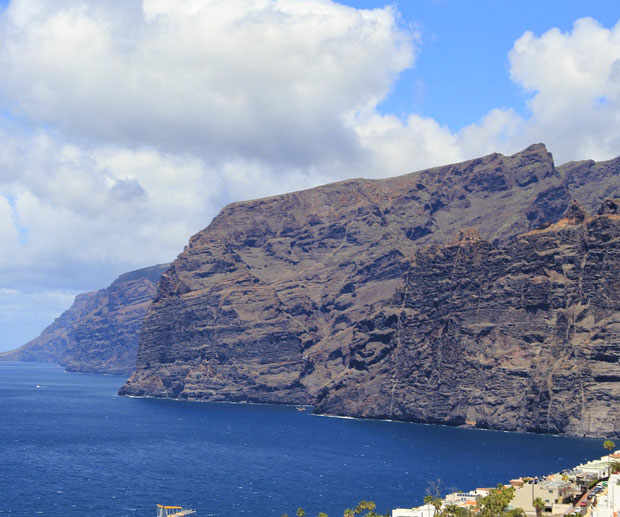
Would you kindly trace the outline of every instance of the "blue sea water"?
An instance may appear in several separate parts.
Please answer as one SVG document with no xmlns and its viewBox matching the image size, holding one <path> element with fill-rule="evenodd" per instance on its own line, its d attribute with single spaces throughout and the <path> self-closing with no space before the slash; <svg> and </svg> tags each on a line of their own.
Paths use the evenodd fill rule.
<svg viewBox="0 0 620 517">
<path fill-rule="evenodd" d="M 0 363 L 0 513 L 15 516 L 154 516 L 156 503 L 187 505 L 197 509 L 197 516 L 292 516 L 300 505 L 309 517 L 323 511 L 334 517 L 363 499 L 376 501 L 379 510 L 420 504 L 429 482 L 440 479 L 444 491 L 497 485 L 519 475 L 543 475 L 604 454 L 601 440 L 484 431 L 405 423 L 326 418 L 296 411 L 295 407 L 186 402 L 123 398 L 115 395 L 124 379 L 120 377 L 65 373 L 61 367 L 46 364 Z"/>
</svg>

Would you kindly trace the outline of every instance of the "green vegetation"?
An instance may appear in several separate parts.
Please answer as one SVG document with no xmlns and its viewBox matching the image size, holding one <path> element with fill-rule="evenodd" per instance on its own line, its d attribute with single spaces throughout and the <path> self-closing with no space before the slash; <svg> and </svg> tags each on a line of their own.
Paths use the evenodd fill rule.
<svg viewBox="0 0 620 517">
<path fill-rule="evenodd" d="M 390 512 L 388 510 L 384 516 L 375 512 L 376 506 L 375 502 L 362 500 L 354 509 L 348 509 L 344 510 L 344 517 L 354 517 L 357 515 L 363 515 L 363 517 L 389 517 Z M 299 507 L 296 512 L 296 517 L 305 517 L 306 514 L 303 508 Z M 316 517 L 329 517 L 326 513 L 320 511 Z M 281 517 L 287 517 L 286 513 Z"/>
<path fill-rule="evenodd" d="M 603 447 L 609 451 L 609 454 L 615 449 L 615 444 L 616 443 L 611 440 L 607 440 L 603 442 Z M 608 473 L 611 474 L 611 459 L 609 455 L 608 455 Z"/>
<path fill-rule="evenodd" d="M 514 510 L 507 510 L 507 508 L 514 496 L 515 492 L 514 487 L 506 487 L 499 483 L 496 488 L 491 490 L 488 496 L 479 499 L 480 515 L 482 517 L 514 516 Z"/>
<path fill-rule="evenodd" d="M 447 505 L 445 509 L 438 514 L 446 517 L 468 517 L 472 516 L 472 512 L 468 509 L 467 509 L 451 504 L 452 505 Z"/>
<path fill-rule="evenodd" d="M 513 487 L 506 487 L 502 484 L 498 484 L 497 488 L 492 489 L 487 497 L 478 498 L 479 513 L 475 514 L 469 509 L 458 506 L 454 504 L 449 504 L 442 508 L 443 502 L 442 498 L 438 495 L 427 494 L 424 498 L 424 503 L 432 505 L 435 510 L 435 517 L 472 517 L 475 515 L 481 517 L 525 517 L 525 513 L 523 509 L 519 508 L 507 510 L 507 508 L 514 496 L 515 490 Z M 344 510 L 344 517 L 389 517 L 390 513 L 389 509 L 385 514 L 376 513 L 376 504 L 372 501 L 361 500 L 353 510 L 349 508 Z M 296 517 L 304 517 L 306 514 L 302 507 L 297 508 Z M 320 512 L 316 517 L 328 517 L 326 513 Z M 537 500 L 541 501 L 544 509 L 544 503 L 539 497 Z M 538 510 L 536 515 L 540 517 Z M 536 499 L 534 504 L 536 507 Z"/>
<path fill-rule="evenodd" d="M 365 511 L 367 512 L 363 514 L 366 517 L 381 517 L 381 514 L 375 513 L 376 505 L 373 501 L 361 501 L 352 512 L 355 514 L 361 515 Z M 389 511 L 385 513 L 385 517 L 389 517 Z M 346 516 L 346 509 L 345 514 Z"/>
<path fill-rule="evenodd" d="M 424 499 L 424 504 L 429 504 L 435 508 L 435 512 L 439 512 L 441 508 L 443 502 L 441 498 L 437 496 L 435 496 L 428 494 L 430 495 L 425 496 Z"/>
<path fill-rule="evenodd" d="M 533 500 L 533 505 L 536 511 L 536 513 L 537 517 L 541 517 L 542 516 L 542 512 L 546 505 L 545 501 L 542 498 L 538 497 Z"/>
</svg>

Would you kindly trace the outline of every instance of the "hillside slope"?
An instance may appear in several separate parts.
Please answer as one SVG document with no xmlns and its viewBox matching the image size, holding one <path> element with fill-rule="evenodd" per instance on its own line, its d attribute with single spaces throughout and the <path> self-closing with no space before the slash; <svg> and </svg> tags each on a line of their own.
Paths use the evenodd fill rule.
<svg viewBox="0 0 620 517">
<path fill-rule="evenodd" d="M 587 435 L 612 434 L 620 431 L 616 408 L 619 348 L 616 338 L 617 263 L 616 248 L 617 214 L 614 201 L 607 202 L 600 215 L 590 218 L 578 204 L 568 205 L 573 197 L 589 208 L 600 205 L 603 197 L 614 193 L 619 161 L 571 163 L 556 169 L 545 146 L 538 144 L 512 156 L 495 155 L 384 180 L 350 180 L 305 191 L 229 205 L 197 236 L 162 277 L 156 297 L 144 321 L 135 371 L 120 394 L 202 400 L 219 400 L 314 404 L 321 413 Z"/>
<path fill-rule="evenodd" d="M 574 204 L 563 219 L 545 228 L 521 234 L 505 246 L 495 247 L 472 231 L 464 232 L 448 245 L 427 247 L 416 252 L 394 305 L 377 311 L 373 316 L 357 323 L 343 362 L 350 367 L 321 394 L 317 403 L 319 412 L 453 424 L 466 424 L 505 430 L 547 432 L 594 436 L 615 436 L 620 430 L 620 201 L 608 200 L 594 217 L 588 217 L 578 204 Z"/>
<path fill-rule="evenodd" d="M 139 333 L 147 309 L 155 295 L 157 280 L 169 265 L 168 263 L 122 274 L 108 287 L 99 291 L 81 294 L 77 296 L 72 306 L 60 316 L 36 338 L 18 349 L 0 354 L 0 360 L 55 362 L 72 371 L 118 374 L 129 374 L 134 370 Z"/>
</svg>

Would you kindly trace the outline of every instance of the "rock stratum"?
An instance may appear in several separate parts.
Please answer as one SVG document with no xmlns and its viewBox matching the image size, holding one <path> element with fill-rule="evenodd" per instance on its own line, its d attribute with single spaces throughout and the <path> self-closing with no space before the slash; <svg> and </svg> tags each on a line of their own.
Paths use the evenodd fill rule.
<svg viewBox="0 0 620 517">
<path fill-rule="evenodd" d="M 11 361 L 31 361 L 59 363 L 69 371 L 115 374 L 129 374 L 135 369 L 137 345 L 141 326 L 148 307 L 155 295 L 157 281 L 169 264 L 163 264 L 122 274 L 107 288 L 94 292 L 83 293 L 77 296 L 72 306 L 60 316 L 36 338 L 16 350 L 0 354 L 0 360 Z"/>
<path fill-rule="evenodd" d="M 620 162 L 575 162 L 556 168 L 544 145 L 538 143 L 511 157 L 499 154 L 383 180 L 349 180 L 295 193 L 227 205 L 205 230 L 196 234 L 160 280 L 156 296 L 143 323 L 135 372 L 120 392 L 125 395 L 207 400 L 313 404 L 318 413 L 590 436 L 617 434 L 620 429 L 620 374 L 618 248 L 620 226 L 616 200 L 606 201 L 599 213 L 590 216 L 585 211 L 618 194 L 615 189 Z"/>
</svg>

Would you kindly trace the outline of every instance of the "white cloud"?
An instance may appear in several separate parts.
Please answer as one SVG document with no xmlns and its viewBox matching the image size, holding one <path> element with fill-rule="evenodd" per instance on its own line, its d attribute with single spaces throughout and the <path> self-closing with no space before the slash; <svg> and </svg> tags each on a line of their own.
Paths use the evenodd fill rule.
<svg viewBox="0 0 620 517">
<path fill-rule="evenodd" d="M 395 116 L 374 114 L 357 122 L 357 130 L 360 144 L 366 151 L 368 155 L 366 167 L 376 175 L 387 177 L 447 163 L 456 162 L 463 159 L 463 151 L 459 148 L 456 136 L 447 128 L 439 125 L 435 120 L 411 114 L 404 123 Z"/>
<path fill-rule="evenodd" d="M 415 34 L 399 29 L 392 7 L 370 11 L 358 10 L 323 0 L 223 0 L 174 2 L 155 0 L 115 2 L 96 0 L 13 0 L 1 18 L 5 44 L 0 49 L 0 64 L 4 78 L 1 88 L 17 112 L 36 122 L 52 124 L 69 134 L 96 138 L 124 145 L 151 145 L 168 152 L 188 151 L 210 159 L 240 154 L 246 158 L 301 165 L 354 155 L 357 148 L 354 131 L 342 123 L 345 115 L 376 104 L 387 93 L 396 75 L 413 62 Z"/>
<path fill-rule="evenodd" d="M 34 309 L 41 309 L 48 310 L 52 313 L 59 313 L 58 311 L 72 303 L 75 296 L 80 293 L 63 290 L 53 290 L 42 292 L 30 292 L 4 288 L 0 288 L 0 313 L 4 314 L 11 313 L 15 313 L 21 310 L 26 303 Z"/>
<path fill-rule="evenodd" d="M 56 275 L 48 281 L 59 286 L 83 281 L 83 275 L 76 275 L 75 264 L 81 264 L 82 269 L 99 268 L 115 270 L 170 260 L 181 250 L 189 235 L 201 228 L 216 209 L 218 176 L 198 159 L 189 156 L 168 155 L 151 150 L 130 150 L 113 146 L 79 149 L 48 134 L 39 133 L 21 140 L 19 158 L 8 162 L 0 162 L 0 170 L 10 171 L 5 182 L 0 181 L 0 188 L 14 201 L 11 207 L 6 198 L 0 198 L 0 235 L 3 245 L 3 253 L 0 257 L 0 285 L 24 282 L 16 270 L 43 270 Z M 20 239 L 16 221 L 25 231 L 25 237 Z M 22 174 L 16 178 L 10 170 L 21 170 Z M 11 137 L 0 132 L 0 141 L 4 136 L 8 142 Z"/>
<path fill-rule="evenodd" d="M 0 242 L 6 243 L 9 247 L 16 245 L 19 239 L 19 232 L 15 224 L 13 209 L 8 199 L 4 197 L 0 197 Z"/>
<path fill-rule="evenodd" d="M 356 126 L 361 144 L 368 152 L 372 171 L 377 171 L 382 164 L 388 175 L 475 157 L 494 152 L 513 153 L 535 142 L 544 142 L 553 153 L 557 163 L 585 159 L 605 160 L 620 155 L 620 22 L 611 29 L 603 27 L 593 19 L 585 18 L 576 21 L 572 31 L 565 33 L 552 29 L 538 37 L 529 31 L 518 39 L 509 53 L 511 79 L 529 94 L 527 103 L 530 113 L 525 119 L 510 108 L 497 108 L 492 110 L 481 120 L 455 131 L 437 124 L 433 119 L 410 115 L 405 122 L 389 115 L 379 115 L 372 111 L 370 116 L 356 118 Z"/>
<path fill-rule="evenodd" d="M 596 159 L 610 158 L 618 154 L 620 149 L 620 45 L 620 23 L 609 30 L 590 18 L 577 20 L 571 32 L 565 34 L 554 28 L 539 37 L 529 32 L 517 40 L 509 55 L 511 66 L 511 78 L 534 95 L 527 101 L 533 115 L 525 128 L 525 134 L 550 143 L 555 154 L 564 160 L 589 158 Z"/>
<path fill-rule="evenodd" d="M 36 292 L 89 290 L 104 287 L 120 272 L 173 259 L 183 248 L 191 234 L 203 228 L 225 203 L 300 189 L 344 178 L 390 176 L 495 152 L 512 153 L 538 140 L 546 143 L 559 162 L 583 158 L 606 159 L 620 153 L 620 27 L 608 29 L 589 19 L 579 20 L 571 32 L 525 33 L 509 52 L 511 79 L 528 92 L 531 115 L 524 119 L 511 108 L 497 107 L 480 120 L 456 131 L 415 113 L 403 119 L 377 113 L 376 104 L 386 96 L 400 72 L 414 63 L 419 35 L 400 26 L 395 9 L 358 10 L 326 0 L 142 0 L 13 0 L 0 15 L 0 112 L 10 113 L 0 124 L 0 287 Z M 33 298 L 15 297 L 27 309 Z M 35 312 L 53 313 L 34 304 Z"/>
</svg>

